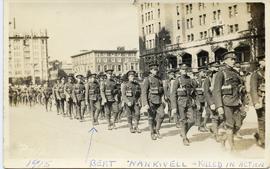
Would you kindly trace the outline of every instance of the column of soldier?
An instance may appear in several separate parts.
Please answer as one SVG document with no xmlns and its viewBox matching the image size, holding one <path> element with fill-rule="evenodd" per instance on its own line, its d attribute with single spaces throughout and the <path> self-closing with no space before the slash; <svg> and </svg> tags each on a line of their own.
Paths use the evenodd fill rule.
<svg viewBox="0 0 270 169">
<path fill-rule="evenodd" d="M 182 141 L 186 147 L 190 144 L 187 134 L 192 126 L 198 126 L 198 132 L 211 132 L 214 139 L 223 145 L 227 144 L 230 150 L 234 150 L 234 137 L 242 138 L 238 131 L 239 131 L 247 114 L 250 100 L 246 88 L 246 79 L 248 72 L 243 71 L 236 62 L 236 52 L 228 52 L 223 55 L 223 63 L 213 62 L 208 64 L 207 69 L 203 69 L 196 73 L 192 72 L 186 64 L 182 64 L 178 70 L 171 69 L 167 72 L 168 78 L 162 82 L 158 76 L 159 66 L 154 63 L 150 65 L 150 74 L 142 82 L 136 79 L 136 72 L 132 70 L 128 71 L 125 77 L 120 79 L 115 77 L 112 70 L 106 70 L 104 75 L 102 72 L 98 74 L 90 73 L 86 79 L 81 75 L 75 75 L 76 81 L 75 84 L 73 76 L 67 76 L 67 83 L 64 76 L 57 80 L 55 84 L 51 88 L 47 83 L 41 88 L 36 89 L 32 86 L 25 87 L 21 88 L 21 99 L 16 99 L 19 93 L 15 86 L 10 86 L 10 103 L 15 105 L 19 102 L 31 105 L 34 103 L 41 103 L 45 105 L 47 111 L 51 110 L 52 100 L 54 100 L 56 106 L 57 114 L 83 121 L 87 113 L 91 115 L 93 125 L 99 125 L 99 115 L 102 118 L 106 117 L 109 130 L 117 129 L 116 124 L 123 114 L 126 115 L 130 133 L 141 133 L 139 123 L 141 114 L 147 114 L 151 139 L 155 140 L 163 138 L 160 132 L 165 115 L 165 106 L 167 106 L 169 122 L 173 122 L 179 130 Z M 251 74 L 250 87 L 250 92 L 251 100 L 256 111 L 258 119 L 258 132 L 254 134 L 256 141 L 259 146 L 264 147 L 265 137 L 265 79 L 264 75 L 265 65 L 265 56 L 259 58 L 259 68 Z M 222 127 L 226 132 L 219 132 Z M 210 122 L 211 124 L 205 125 Z"/>
</svg>

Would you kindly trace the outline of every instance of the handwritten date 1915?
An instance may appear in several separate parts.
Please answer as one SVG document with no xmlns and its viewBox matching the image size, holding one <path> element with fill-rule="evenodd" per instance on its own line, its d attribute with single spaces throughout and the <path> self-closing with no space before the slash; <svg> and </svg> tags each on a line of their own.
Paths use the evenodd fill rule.
<svg viewBox="0 0 270 169">
<path fill-rule="evenodd" d="M 41 160 L 29 160 L 29 162 L 28 160 L 25 166 L 25 167 L 30 168 L 45 168 L 50 167 L 50 166 L 52 162 L 53 161 Z"/>
</svg>

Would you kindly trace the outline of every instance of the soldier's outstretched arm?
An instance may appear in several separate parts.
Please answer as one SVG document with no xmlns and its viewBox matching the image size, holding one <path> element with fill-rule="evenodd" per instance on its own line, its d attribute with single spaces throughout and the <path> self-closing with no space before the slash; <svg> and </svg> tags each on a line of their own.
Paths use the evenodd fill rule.
<svg viewBox="0 0 270 169">
<path fill-rule="evenodd" d="M 150 83 L 149 85 L 149 79 L 147 78 L 145 78 L 143 82 L 142 89 L 141 99 L 142 101 L 142 106 L 144 106 L 148 105 L 149 107 L 148 98 L 148 92 Z"/>
<path fill-rule="evenodd" d="M 213 98 L 216 108 L 216 109 L 220 107 L 223 107 L 222 94 L 222 86 L 224 82 L 224 77 L 223 72 L 219 71 L 220 72 L 217 72 L 214 83 L 213 94 Z"/>
</svg>

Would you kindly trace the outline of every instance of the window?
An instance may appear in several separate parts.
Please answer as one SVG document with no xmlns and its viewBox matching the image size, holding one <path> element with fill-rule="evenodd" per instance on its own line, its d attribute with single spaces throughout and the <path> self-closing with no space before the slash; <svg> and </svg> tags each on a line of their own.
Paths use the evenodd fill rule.
<svg viewBox="0 0 270 169">
<path fill-rule="evenodd" d="M 200 39 L 203 39 L 203 32 L 200 32 Z"/>
<path fill-rule="evenodd" d="M 177 17 L 180 13 L 179 12 L 179 6 L 176 6 Z"/>
<path fill-rule="evenodd" d="M 189 19 L 187 19 L 187 29 L 189 29 Z"/>
<path fill-rule="evenodd" d="M 202 4 L 203 3 L 198 3 L 198 7 L 200 11 L 201 10 Z"/>
<path fill-rule="evenodd" d="M 190 28 L 193 28 L 193 18 L 190 18 Z"/>
<path fill-rule="evenodd" d="M 191 41 L 194 41 L 194 34 L 191 34 Z"/>
<path fill-rule="evenodd" d="M 213 20 L 216 20 L 216 11 L 213 11 Z"/>
<path fill-rule="evenodd" d="M 186 14 L 190 13 L 189 12 L 189 7 L 190 6 L 186 5 Z"/>
<path fill-rule="evenodd" d="M 149 34 L 151 34 L 151 29 L 152 31 L 151 26 L 151 25 L 149 25 Z"/>
<path fill-rule="evenodd" d="M 159 32 L 161 29 L 161 23 L 159 21 Z"/>
<path fill-rule="evenodd" d="M 207 24 L 206 23 L 206 14 L 203 14 L 203 25 Z"/>
<path fill-rule="evenodd" d="M 121 71 L 121 65 L 118 65 L 118 71 Z"/>
<path fill-rule="evenodd" d="M 102 70 L 106 71 L 107 69 L 107 65 L 104 65 L 104 69 Z"/>
<path fill-rule="evenodd" d="M 233 33 L 233 25 L 230 25 L 229 28 L 229 33 Z"/>
<path fill-rule="evenodd" d="M 239 29 L 238 24 L 233 25 L 235 26 L 235 31 L 236 33 Z"/>
<path fill-rule="evenodd" d="M 152 46 L 152 42 L 153 41 L 149 40 L 149 47 L 151 50 Z"/>
<path fill-rule="evenodd" d="M 202 25 L 202 15 L 200 15 L 199 18 L 199 25 Z"/>
<path fill-rule="evenodd" d="M 191 14 L 192 12 L 192 4 L 190 4 L 189 6 L 190 10 L 189 8 Z"/>
<path fill-rule="evenodd" d="M 158 9 L 158 18 L 160 18 L 160 9 Z"/>
<path fill-rule="evenodd" d="M 221 15 L 221 11 L 220 10 L 216 11 L 218 12 L 217 15 L 217 19 L 219 20 Z"/>
<path fill-rule="evenodd" d="M 152 24 L 152 33 L 154 33 L 154 24 Z"/>
<path fill-rule="evenodd" d="M 235 5 L 233 6 L 234 10 L 234 15 L 237 15 L 238 13 L 237 9 L 237 5 Z"/>
<path fill-rule="evenodd" d="M 101 65 L 98 65 L 97 70 L 98 68 L 98 72 L 103 71 L 101 69 Z"/>
<path fill-rule="evenodd" d="M 177 28 L 179 31 L 180 27 L 180 20 L 177 20 Z"/>
<path fill-rule="evenodd" d="M 143 12 L 143 4 L 141 4 L 141 9 Z"/>
<path fill-rule="evenodd" d="M 204 38 L 207 38 L 207 31 L 204 31 Z"/>
<path fill-rule="evenodd" d="M 232 17 L 232 7 L 230 7 L 232 6 L 228 7 L 229 11 L 229 17 Z"/>
<path fill-rule="evenodd" d="M 115 58 L 111 58 L 111 62 L 115 62 Z"/>
<path fill-rule="evenodd" d="M 150 12 L 148 12 L 148 22 L 151 18 L 150 17 Z"/>
<path fill-rule="evenodd" d="M 142 23 L 144 23 L 144 15 L 142 15 Z"/>
<path fill-rule="evenodd" d="M 112 65 L 111 67 L 114 71 L 115 69 L 115 65 Z"/>
<path fill-rule="evenodd" d="M 145 15 L 145 20 L 147 23 L 147 12 Z"/>
<path fill-rule="evenodd" d="M 188 37 L 188 43 L 190 40 L 190 35 L 186 36 Z"/>
<path fill-rule="evenodd" d="M 144 28 L 145 27 L 142 27 L 142 31 L 143 37 L 145 35 Z"/>
</svg>

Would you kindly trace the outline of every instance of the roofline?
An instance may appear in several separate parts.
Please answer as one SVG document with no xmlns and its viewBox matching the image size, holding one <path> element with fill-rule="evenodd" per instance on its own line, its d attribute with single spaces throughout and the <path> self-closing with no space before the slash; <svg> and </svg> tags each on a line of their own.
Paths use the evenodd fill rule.
<svg viewBox="0 0 270 169">
<path fill-rule="evenodd" d="M 86 52 L 71 56 L 70 57 L 72 58 L 80 56 L 91 53 L 100 52 L 104 52 L 104 53 L 108 52 L 121 53 L 136 53 L 139 51 L 137 50 L 92 50 L 87 52 Z"/>
</svg>

